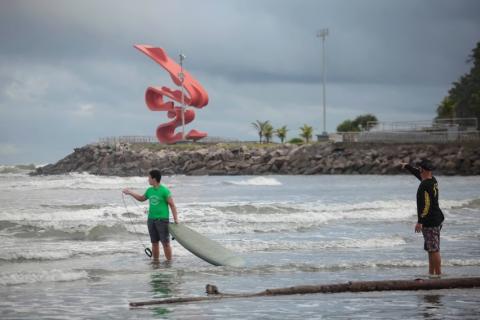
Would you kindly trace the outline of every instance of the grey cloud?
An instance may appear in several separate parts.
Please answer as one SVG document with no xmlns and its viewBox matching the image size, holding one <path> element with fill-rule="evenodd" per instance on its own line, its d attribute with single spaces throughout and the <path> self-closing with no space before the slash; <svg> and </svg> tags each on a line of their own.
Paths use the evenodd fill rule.
<svg viewBox="0 0 480 320">
<path fill-rule="evenodd" d="M 217 136 L 254 140 L 257 136 L 249 124 L 257 119 L 270 120 L 277 126 L 287 125 L 294 131 L 305 122 L 320 130 L 321 121 L 321 41 L 314 35 L 319 28 L 327 27 L 331 30 L 327 40 L 327 123 L 329 131 L 333 131 L 338 123 L 361 113 L 376 113 L 382 120 L 401 119 L 408 120 L 433 118 L 436 107 L 456 79 L 471 67 L 464 62 L 480 37 L 480 2 L 473 0 L 433 0 L 289 1 L 285 0 L 239 1 L 154 1 L 120 2 L 111 0 L 74 2 L 55 0 L 29 1 L 2 1 L 0 8 L 0 144 L 9 146 L 10 150 L 51 150 L 51 156 L 43 155 L 39 158 L 53 161 L 79 144 L 91 142 L 102 136 L 133 134 L 153 135 L 157 124 L 168 121 L 164 113 L 149 111 L 144 103 L 144 91 L 150 85 L 174 87 L 166 72 L 147 57 L 133 48 L 134 43 L 145 43 L 163 47 L 174 59 L 181 51 L 187 55 L 186 67 L 210 93 L 210 104 L 197 112 L 197 120 L 190 126 Z M 8 159 L 0 154 L 0 161 L 15 161 L 12 154 Z M 15 159 L 33 159 L 33 155 L 24 154 Z"/>
<path fill-rule="evenodd" d="M 300 1 L 261 1 L 252 6 L 250 2 L 232 1 L 229 5 L 220 1 L 163 3 L 151 1 L 140 2 L 134 6 L 120 5 L 116 2 L 83 2 L 72 8 L 71 3 L 60 1 L 44 1 L 27 5 L 22 0 L 11 15 L 4 11 L 6 17 L 20 15 L 22 22 L 15 31 L 19 37 L 8 37 L 2 52 L 44 59 L 59 59 L 72 63 L 87 56 L 108 59 L 112 55 L 134 64 L 135 59 L 127 46 L 139 42 L 153 43 L 188 52 L 192 57 L 190 63 L 235 81 L 320 81 L 320 41 L 314 35 L 318 28 L 330 26 L 331 35 L 327 41 L 329 68 L 329 78 L 334 81 L 359 82 L 436 82 L 445 81 L 464 60 L 451 61 L 450 56 L 464 54 L 475 43 L 465 43 L 465 39 L 471 39 L 480 27 L 480 21 L 474 13 L 480 6 L 475 1 L 464 1 L 453 5 L 451 1 L 365 1 Z M 442 41 L 448 34 L 456 36 L 446 41 Z"/>
</svg>

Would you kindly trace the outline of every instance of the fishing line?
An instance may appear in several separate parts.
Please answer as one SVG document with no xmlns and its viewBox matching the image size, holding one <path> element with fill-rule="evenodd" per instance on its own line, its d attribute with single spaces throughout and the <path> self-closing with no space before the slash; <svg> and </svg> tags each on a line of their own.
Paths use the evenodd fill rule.
<svg viewBox="0 0 480 320">
<path fill-rule="evenodd" d="M 129 211 L 125 200 L 125 196 L 122 191 L 122 200 L 127 214 L 129 218 L 129 220 L 138 239 L 141 244 L 144 248 L 144 250 L 145 254 L 149 257 L 152 257 L 152 253 L 151 249 L 147 247 L 141 239 L 139 235 L 136 230 L 134 223 Z M 135 202 L 133 203 L 141 210 L 140 206 Z"/>
</svg>

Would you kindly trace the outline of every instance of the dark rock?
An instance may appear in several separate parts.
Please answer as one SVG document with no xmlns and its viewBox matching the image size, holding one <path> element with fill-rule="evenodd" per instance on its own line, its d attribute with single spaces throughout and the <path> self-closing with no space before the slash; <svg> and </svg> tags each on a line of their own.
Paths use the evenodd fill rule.
<svg viewBox="0 0 480 320">
<path fill-rule="evenodd" d="M 281 174 L 401 174 L 406 172 L 400 169 L 400 163 L 407 162 L 415 164 L 423 158 L 430 158 L 437 168 L 435 174 L 456 174 L 469 175 L 480 174 L 480 152 L 477 144 L 468 145 L 390 144 L 342 144 L 322 143 L 301 146 L 291 145 L 281 145 L 265 148 L 260 147 L 234 146 L 221 145 L 188 149 L 165 148 L 160 150 L 154 145 L 151 151 L 149 148 L 136 149 L 135 145 L 119 144 L 113 146 L 103 145 L 90 145 L 74 149 L 74 152 L 58 162 L 37 169 L 33 174 L 59 174 L 77 171 L 84 171 L 94 174 L 127 176 L 146 175 L 151 168 L 160 168 L 164 175 L 180 174 L 197 175 L 240 175 Z"/>
</svg>

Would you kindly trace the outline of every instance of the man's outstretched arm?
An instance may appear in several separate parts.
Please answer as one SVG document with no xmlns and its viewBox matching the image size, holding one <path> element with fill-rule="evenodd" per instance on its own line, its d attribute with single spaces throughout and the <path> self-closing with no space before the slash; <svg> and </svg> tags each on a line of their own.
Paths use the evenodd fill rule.
<svg viewBox="0 0 480 320">
<path fill-rule="evenodd" d="M 421 178 L 420 171 L 416 168 L 407 163 L 402 163 L 402 169 L 406 169 L 407 170 L 411 173 L 418 179 L 421 181 L 422 180 Z"/>
<path fill-rule="evenodd" d="M 138 201 L 144 202 L 148 199 L 143 195 L 136 193 L 128 189 L 124 189 L 122 192 L 127 195 L 129 195 L 136 199 Z"/>
</svg>

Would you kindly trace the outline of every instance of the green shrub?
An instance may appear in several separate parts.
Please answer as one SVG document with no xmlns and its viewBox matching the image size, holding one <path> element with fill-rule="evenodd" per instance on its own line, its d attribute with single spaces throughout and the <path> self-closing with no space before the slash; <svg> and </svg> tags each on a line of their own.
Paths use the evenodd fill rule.
<svg viewBox="0 0 480 320">
<path fill-rule="evenodd" d="M 297 138 L 292 138 L 290 141 L 289 139 L 289 143 L 294 144 L 303 144 L 304 142 L 304 140 L 300 138 L 296 137 Z"/>
</svg>

